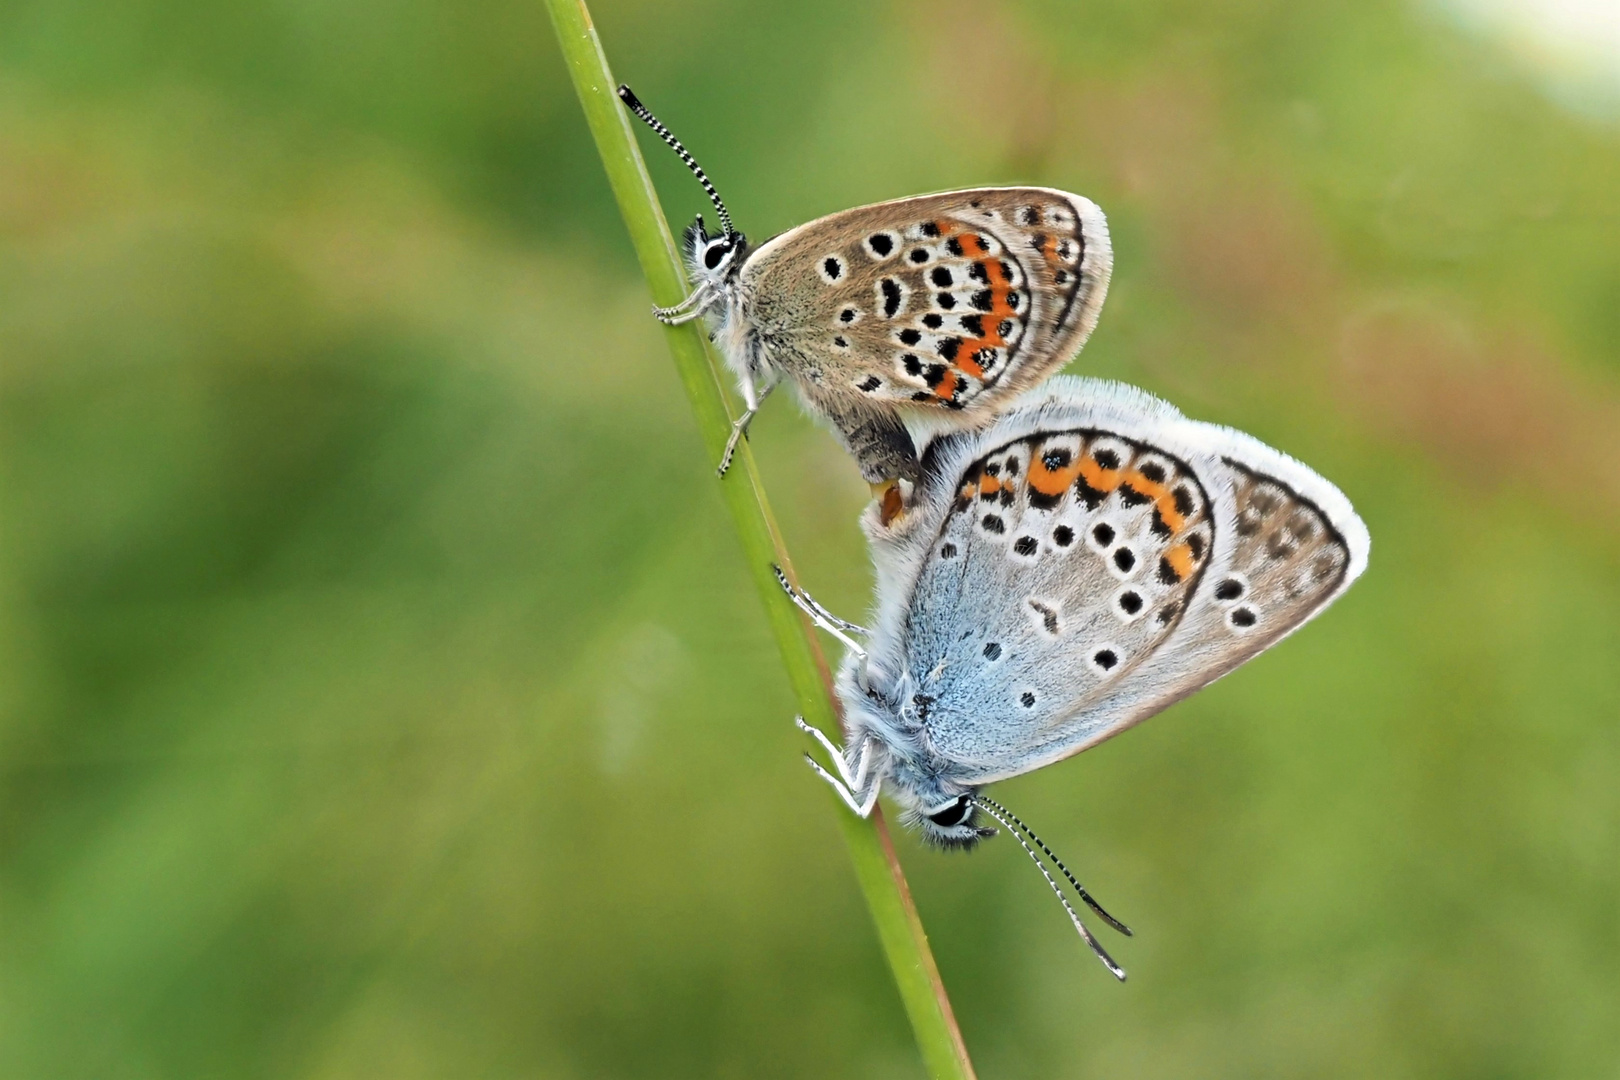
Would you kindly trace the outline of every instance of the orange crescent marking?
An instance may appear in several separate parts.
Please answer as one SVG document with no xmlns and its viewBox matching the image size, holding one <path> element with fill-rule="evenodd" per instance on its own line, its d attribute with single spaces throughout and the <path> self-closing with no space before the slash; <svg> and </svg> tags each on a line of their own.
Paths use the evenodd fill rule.
<svg viewBox="0 0 1620 1080">
<path fill-rule="evenodd" d="M 980 314 L 990 325 L 988 330 L 979 337 L 964 340 L 958 350 L 959 359 L 953 363 L 953 367 L 975 378 L 983 378 L 983 368 L 974 357 L 979 350 L 1004 346 L 1006 342 L 1000 331 L 1000 323 L 1016 313 L 1007 301 L 1013 287 L 1003 271 L 1000 260 L 985 259 L 976 264 L 985 271 L 985 278 L 991 293 L 991 310 Z M 977 249 L 972 254 L 984 254 L 986 249 L 977 234 L 963 239 L 970 240 Z M 968 246 L 964 241 L 964 252 Z"/>
<path fill-rule="evenodd" d="M 1176 508 L 1173 495 L 1165 485 L 1151 480 L 1138 471 L 1133 471 L 1124 482 L 1141 494 L 1151 499 L 1160 513 L 1161 518 L 1172 533 L 1179 532 L 1185 523 L 1185 517 Z"/>
<path fill-rule="evenodd" d="M 1123 469 L 1104 469 L 1093 456 L 1088 455 L 1080 461 L 1080 474 L 1090 488 L 1103 493 L 1113 492 L 1121 483 L 1124 473 Z"/>
<path fill-rule="evenodd" d="M 933 395 L 940 402 L 948 401 L 967 388 L 966 376 L 983 380 L 984 368 L 974 356 L 981 350 L 1002 347 L 1007 344 L 1000 330 L 1000 323 L 1016 315 L 1016 311 L 1007 301 L 1014 287 L 1003 272 L 1001 260 L 984 258 L 978 265 L 985 271 L 985 279 L 991 293 L 991 309 L 980 313 L 990 325 L 987 331 L 978 337 L 963 340 L 958 348 L 957 358 L 948 365 L 948 369 L 959 374 L 952 380 L 943 380 L 933 388 Z M 964 256 L 978 258 L 989 254 L 989 248 L 982 237 L 972 232 L 958 232 L 960 226 L 946 219 L 931 222 L 943 236 L 957 235 Z M 1055 240 L 1048 243 L 1048 248 L 1055 244 Z M 1056 257 L 1049 252 L 1048 259 Z"/>
<path fill-rule="evenodd" d="M 988 475 L 982 475 L 979 482 L 979 495 L 984 496 L 992 495 L 1000 490 L 1001 484 L 997 479 Z"/>
<path fill-rule="evenodd" d="M 1058 469 L 1048 468 L 1040 457 L 1032 457 L 1028 473 L 1030 486 L 1037 492 L 1050 497 L 1060 496 L 1074 481 L 1081 471 L 1081 464 L 1079 460 L 1072 460 L 1070 464 Z"/>
<path fill-rule="evenodd" d="M 1186 543 L 1181 543 L 1169 548 L 1164 557 L 1175 572 L 1179 580 L 1185 580 L 1192 572 L 1194 561 L 1190 546 Z"/>
</svg>

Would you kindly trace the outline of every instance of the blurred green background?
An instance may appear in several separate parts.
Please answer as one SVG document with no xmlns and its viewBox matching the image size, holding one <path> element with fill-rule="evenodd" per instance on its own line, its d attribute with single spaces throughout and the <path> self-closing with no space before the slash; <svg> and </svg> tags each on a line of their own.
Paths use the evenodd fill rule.
<svg viewBox="0 0 1620 1080">
<path fill-rule="evenodd" d="M 801 764 L 790 693 L 540 5 L 527 1 L 9 0 L 0 14 L 0 1075 L 11 1077 L 921 1077 L 922 1071 L 821 786 Z M 1620 1061 L 1620 108 L 1512 22 L 1467 7 L 1377 0 L 676 4 L 598 2 L 593 11 L 614 67 L 692 146 L 754 238 L 859 203 L 966 184 L 1035 181 L 1089 194 L 1110 214 L 1118 268 L 1098 332 L 1071 370 L 1127 379 L 1301 456 L 1349 493 L 1375 538 L 1368 576 L 1309 630 L 1164 716 L 1080 758 L 997 788 L 1139 935 L 1115 950 L 1133 976 L 1121 987 L 1099 969 L 1018 849 L 1002 840 L 959 858 L 899 843 L 981 1077 L 1614 1077 Z M 855 517 L 867 494 L 848 461 L 783 399 L 763 412 L 752 441 L 805 583 L 838 612 L 863 611 L 870 577 Z M 676 224 L 704 207 L 698 186 L 640 133 Z"/>
</svg>

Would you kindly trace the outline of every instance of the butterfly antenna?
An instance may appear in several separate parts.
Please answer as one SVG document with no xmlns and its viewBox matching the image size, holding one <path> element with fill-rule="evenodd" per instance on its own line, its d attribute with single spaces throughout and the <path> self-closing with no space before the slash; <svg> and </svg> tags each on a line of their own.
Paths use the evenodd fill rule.
<svg viewBox="0 0 1620 1080">
<path fill-rule="evenodd" d="M 1080 935 L 1111 973 L 1122 982 L 1126 980 L 1126 972 L 1112 958 L 1085 926 L 1055 880 L 1034 850 L 1019 832 L 998 811 L 999 804 L 993 804 L 981 797 L 976 797 L 974 801 L 1001 824 L 1005 830 L 1017 840 L 1038 868 L 1069 916 Z"/>
<path fill-rule="evenodd" d="M 1036 844 L 1047 857 L 1062 873 L 1085 904 L 1111 926 L 1125 936 L 1135 936 L 1130 928 L 1109 914 L 1076 879 L 1066 866 L 1022 820 L 1004 806 L 981 794 L 975 797 L 975 801 L 990 804 L 1012 821 Z"/>
<path fill-rule="evenodd" d="M 627 85 L 621 84 L 618 88 L 618 96 L 631 111 L 651 128 L 662 140 L 674 150 L 683 162 L 694 174 L 715 206 L 723 231 L 728 237 L 736 234 L 730 216 L 717 191 L 704 171 L 673 133 L 646 108 Z"/>
</svg>

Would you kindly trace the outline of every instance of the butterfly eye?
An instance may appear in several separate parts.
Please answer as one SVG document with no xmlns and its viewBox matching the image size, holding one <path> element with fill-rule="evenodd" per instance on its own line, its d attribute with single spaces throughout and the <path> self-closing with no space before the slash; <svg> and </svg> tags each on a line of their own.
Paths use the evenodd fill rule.
<svg viewBox="0 0 1620 1080">
<path fill-rule="evenodd" d="M 942 827 L 951 827 L 959 825 L 968 817 L 971 809 L 969 795 L 963 795 L 944 809 L 928 816 L 930 821 Z"/>
<path fill-rule="evenodd" d="M 705 268 L 712 270 L 718 268 L 730 251 L 732 246 L 728 239 L 722 239 L 709 245 L 704 254 L 703 260 Z"/>
</svg>

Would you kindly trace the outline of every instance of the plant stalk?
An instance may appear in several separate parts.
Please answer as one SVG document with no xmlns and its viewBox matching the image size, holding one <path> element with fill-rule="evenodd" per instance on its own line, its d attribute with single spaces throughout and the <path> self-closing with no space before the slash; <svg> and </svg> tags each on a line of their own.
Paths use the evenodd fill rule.
<svg viewBox="0 0 1620 1080">
<path fill-rule="evenodd" d="M 975 1075 L 880 809 L 867 822 L 857 818 L 829 791 L 863 892 L 929 1074 L 939 1080 L 973 1080 Z M 631 120 L 616 97 L 616 87 L 584 0 L 546 0 L 562 52 L 655 304 L 676 305 L 689 289 L 681 261 L 637 144 Z M 754 460 L 744 440 L 721 487 L 801 711 L 809 722 L 824 729 L 840 722 L 826 661 L 807 621 L 782 592 L 771 568 L 776 563 L 793 579 L 792 566 L 765 495 Z M 665 329 L 666 340 L 712 461 L 717 461 L 730 432 L 731 419 L 718 366 L 699 322 Z"/>
</svg>

